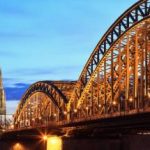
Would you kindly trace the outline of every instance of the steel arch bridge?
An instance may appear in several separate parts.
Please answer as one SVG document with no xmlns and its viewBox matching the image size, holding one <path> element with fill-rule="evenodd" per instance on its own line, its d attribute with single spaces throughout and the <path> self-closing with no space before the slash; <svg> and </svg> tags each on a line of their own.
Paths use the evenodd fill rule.
<svg viewBox="0 0 150 150">
<path fill-rule="evenodd" d="M 84 67 L 78 80 L 74 82 L 72 81 L 41 81 L 34 84 L 28 89 L 22 98 L 15 114 L 14 121 L 15 128 L 20 128 L 28 126 L 36 126 L 52 124 L 52 123 L 65 124 L 72 122 L 79 122 L 83 120 L 91 120 L 109 117 L 134 114 L 145 112 L 150 112 L 150 0 L 140 0 L 121 15 L 108 30 L 101 39 L 96 46 Z"/>
</svg>

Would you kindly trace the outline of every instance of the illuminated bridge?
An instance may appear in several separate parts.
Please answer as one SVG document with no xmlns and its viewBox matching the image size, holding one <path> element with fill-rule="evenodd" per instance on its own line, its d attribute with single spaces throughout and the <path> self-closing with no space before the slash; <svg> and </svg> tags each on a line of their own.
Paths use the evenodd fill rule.
<svg viewBox="0 0 150 150">
<path fill-rule="evenodd" d="M 95 125 L 94 128 L 101 127 L 109 129 L 119 127 L 149 129 L 150 119 L 150 0 L 140 0 L 120 16 L 112 25 L 98 43 L 92 53 L 84 67 L 78 80 L 76 81 L 40 81 L 30 86 L 22 98 L 15 114 L 14 121 L 14 131 L 28 130 L 43 127 L 47 128 L 54 125 L 55 127 L 71 129 L 73 127 L 90 126 L 92 129 L 92 123 Z"/>
</svg>

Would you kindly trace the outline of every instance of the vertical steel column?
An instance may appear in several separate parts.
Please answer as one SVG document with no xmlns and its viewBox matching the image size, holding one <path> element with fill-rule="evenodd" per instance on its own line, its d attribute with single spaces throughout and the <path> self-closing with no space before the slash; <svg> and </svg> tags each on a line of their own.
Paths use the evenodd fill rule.
<svg viewBox="0 0 150 150">
<path fill-rule="evenodd" d="M 138 95 L 137 97 L 138 93 L 138 58 L 139 60 L 138 56 L 139 58 L 138 53 L 138 31 L 136 28 L 136 30 L 135 33 L 136 31 L 135 36 L 135 49 L 134 64 L 134 95 L 135 105 L 135 109 L 137 109 L 137 112 L 139 108 L 138 103 Z"/>
<path fill-rule="evenodd" d="M 127 102 L 129 99 L 129 81 L 130 73 L 129 69 L 130 61 L 129 45 L 129 34 L 127 34 L 127 40 L 126 53 L 126 85 L 125 98 L 125 113 L 128 109 Z"/>
<path fill-rule="evenodd" d="M 49 105 L 51 105 L 49 107 L 50 111 L 49 112 L 50 120 L 52 116 L 52 106 L 51 101 Z"/>
<path fill-rule="evenodd" d="M 24 116 L 24 112 L 23 110 L 22 115 L 23 127 L 25 127 L 25 121 Z"/>
<path fill-rule="evenodd" d="M 93 93 L 93 83 L 92 81 L 91 88 L 91 115 L 93 115 L 93 113 L 94 109 L 93 111 L 94 106 Z"/>
<path fill-rule="evenodd" d="M 142 48 L 141 55 L 141 65 L 140 70 L 141 68 L 141 72 L 140 85 L 141 83 L 139 90 L 140 88 L 140 95 L 139 106 L 140 108 L 144 108 L 144 66 L 143 62 L 144 64 L 144 59 L 145 49 L 143 50 Z"/>
<path fill-rule="evenodd" d="M 113 87 L 114 83 L 114 73 L 113 60 L 113 50 L 111 50 L 111 113 L 113 111 L 113 107 L 114 95 L 114 91 Z"/>
<path fill-rule="evenodd" d="M 107 93 L 106 86 L 106 80 L 107 82 L 106 73 L 106 58 L 104 61 L 104 105 L 105 115 L 107 112 L 107 101 L 106 100 L 107 96 L 106 93 L 107 95 L 106 91 Z"/>
<path fill-rule="evenodd" d="M 99 114 L 100 106 L 100 100 L 99 96 L 100 86 L 100 77 L 99 73 L 100 73 L 98 68 L 97 77 L 97 95 L 96 93 L 97 97 L 97 101 L 98 107 L 98 112 Z"/>
<path fill-rule="evenodd" d="M 90 97 L 87 97 L 87 93 L 85 93 L 85 99 L 86 99 L 85 103 L 86 115 L 87 117 L 89 114 L 89 107 L 88 98 Z"/>
<path fill-rule="evenodd" d="M 58 118 L 59 122 L 60 120 L 61 115 L 60 117 L 61 114 L 59 110 L 58 109 Z M 58 96 L 58 105 L 60 106 L 61 105 L 60 96 Z M 62 105 L 62 107 L 64 111 L 64 107 Z M 67 114 L 65 115 L 68 115 L 68 111 Z M 65 109 L 65 111 L 66 111 L 66 110 Z M 66 119 L 66 118 L 65 117 L 65 119 Z"/>
<path fill-rule="evenodd" d="M 28 109 L 29 109 L 29 117 L 30 127 L 31 125 L 32 120 L 31 113 L 31 102 Z"/>
<path fill-rule="evenodd" d="M 121 81 L 120 83 L 121 79 L 121 74 L 122 66 L 121 53 L 122 55 L 121 48 L 121 41 L 119 41 L 118 48 L 118 66 L 119 64 L 118 71 L 118 76 L 119 84 L 118 82 L 119 86 L 119 90 L 118 88 L 119 92 L 119 96 L 122 96 L 120 95 L 122 94 L 120 88 L 121 90 Z M 118 108 L 119 106 L 118 110 L 120 111 L 121 114 L 121 106 L 122 102 L 120 97 L 119 98 L 119 103 Z"/>
<path fill-rule="evenodd" d="M 144 55 L 145 59 L 145 84 L 144 95 L 147 96 L 148 96 L 148 66 L 147 59 L 148 51 L 147 53 L 148 49 L 148 44 L 147 40 L 148 42 L 147 29 L 147 23 L 146 21 L 145 28 L 145 57 Z"/>
</svg>

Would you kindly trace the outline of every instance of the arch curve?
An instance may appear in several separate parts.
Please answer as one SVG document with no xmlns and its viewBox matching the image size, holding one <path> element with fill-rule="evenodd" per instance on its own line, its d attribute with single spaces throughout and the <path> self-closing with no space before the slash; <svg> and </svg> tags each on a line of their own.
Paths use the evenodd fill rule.
<svg viewBox="0 0 150 150">
<path fill-rule="evenodd" d="M 148 18 L 150 15 L 150 0 L 141 0 L 136 3 L 124 12 L 110 27 L 103 36 L 96 46 L 89 58 L 82 71 L 78 80 L 75 89 L 74 87 L 74 91 L 70 100 L 67 107 L 69 112 L 72 103 L 76 100 L 75 96 L 76 97 L 80 98 L 85 88 L 90 81 L 89 81 L 91 78 L 96 69 L 100 62 L 103 57 L 112 46 L 113 48 L 114 43 L 129 30 L 139 23 L 143 20 Z"/>
<path fill-rule="evenodd" d="M 31 85 L 27 90 L 23 96 L 19 104 L 15 114 L 15 118 L 17 118 L 22 110 L 26 102 L 34 93 L 41 92 L 47 95 L 60 112 L 64 111 L 65 108 L 61 108 L 64 107 L 68 103 L 68 93 L 66 94 L 65 92 L 72 91 L 73 88 L 75 84 L 75 81 L 40 81 Z M 62 101 L 60 105 L 59 103 L 60 99 Z M 62 106 L 62 102 L 63 104 L 64 106 Z M 63 88 L 66 87 L 66 89 Z M 69 87 L 69 91 L 68 89 Z"/>
<path fill-rule="evenodd" d="M 61 110 L 61 107 L 60 109 L 58 102 L 57 104 L 56 97 L 54 96 L 59 95 L 61 99 L 62 99 L 65 104 L 69 101 L 67 100 L 66 96 L 53 84 L 53 82 L 40 81 L 38 82 L 34 83 L 36 84 L 31 85 L 22 98 L 21 103 L 22 106 L 23 104 L 26 100 L 27 99 L 34 93 L 37 92 L 42 92 L 44 93 L 52 99 L 54 104 L 55 104 L 57 108 Z"/>
</svg>

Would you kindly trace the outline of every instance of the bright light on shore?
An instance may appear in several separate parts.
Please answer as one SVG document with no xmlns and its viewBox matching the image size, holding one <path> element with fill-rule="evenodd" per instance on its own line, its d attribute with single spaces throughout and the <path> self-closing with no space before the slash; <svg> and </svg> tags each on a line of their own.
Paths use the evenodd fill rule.
<svg viewBox="0 0 150 150">
<path fill-rule="evenodd" d="M 56 136 L 49 136 L 47 139 L 47 150 L 62 150 L 62 139 L 60 137 Z"/>
<path fill-rule="evenodd" d="M 48 135 L 44 135 L 43 138 L 44 141 L 46 141 L 48 137 L 46 136 Z"/>
<path fill-rule="evenodd" d="M 133 102 L 133 98 L 131 96 L 129 99 L 129 102 Z"/>
</svg>

